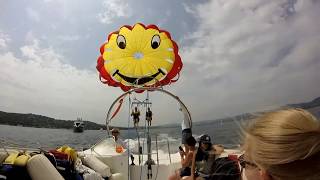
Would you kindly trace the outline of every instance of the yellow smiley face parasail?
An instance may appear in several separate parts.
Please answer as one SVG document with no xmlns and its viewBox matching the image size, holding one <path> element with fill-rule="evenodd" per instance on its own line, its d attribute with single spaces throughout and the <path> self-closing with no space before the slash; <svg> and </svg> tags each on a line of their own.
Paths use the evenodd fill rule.
<svg viewBox="0 0 320 180">
<path fill-rule="evenodd" d="M 102 45 L 100 49 L 101 55 L 98 59 L 97 68 L 100 74 L 100 80 L 104 83 L 110 86 L 120 87 L 125 91 L 126 91 L 134 87 L 145 87 L 150 86 L 154 87 L 158 86 L 162 86 L 176 81 L 182 66 L 181 58 L 178 53 L 178 47 L 174 41 L 171 38 L 170 34 L 166 31 L 158 29 L 158 27 L 154 25 L 145 26 L 139 23 L 132 26 L 124 26 L 119 29 L 121 30 L 109 34 L 107 42 Z"/>
</svg>

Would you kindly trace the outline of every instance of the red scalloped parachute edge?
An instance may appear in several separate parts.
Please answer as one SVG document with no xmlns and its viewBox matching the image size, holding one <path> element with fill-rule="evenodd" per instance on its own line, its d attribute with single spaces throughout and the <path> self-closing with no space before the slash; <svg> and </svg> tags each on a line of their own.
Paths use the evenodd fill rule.
<svg viewBox="0 0 320 180">
<path fill-rule="evenodd" d="M 175 56 L 175 60 L 172 68 L 164 79 L 158 82 L 157 82 L 153 85 L 149 86 L 149 87 L 154 87 L 163 86 L 175 82 L 179 79 L 179 75 L 183 65 L 180 57 L 178 53 L 178 46 L 175 41 L 171 39 L 171 37 L 170 33 L 164 30 L 160 30 L 156 25 L 151 24 L 147 26 L 146 26 L 141 23 L 137 23 L 144 27 L 146 29 L 152 28 L 158 30 L 161 34 L 161 32 L 165 33 L 172 42 L 173 44 L 173 48 Z M 118 34 L 119 32 L 120 31 L 116 31 L 109 34 L 106 42 L 100 47 L 100 51 L 101 55 L 99 56 L 97 60 L 97 64 L 96 68 L 99 72 L 99 78 L 101 82 L 110 86 L 116 87 L 120 87 L 123 91 L 127 91 L 133 88 L 133 86 L 126 86 L 118 82 L 114 81 L 107 71 L 105 70 L 104 65 L 104 61 L 102 56 L 104 52 L 104 47 L 105 45 L 109 40 L 112 34 Z M 131 30 L 136 24 L 133 27 L 128 25 L 125 25 L 120 28 L 125 27 Z M 177 76 L 177 79 L 173 79 L 173 78 Z M 143 87 L 148 87 L 147 85 Z M 142 92 L 144 91 L 140 91 L 138 92 Z"/>
</svg>

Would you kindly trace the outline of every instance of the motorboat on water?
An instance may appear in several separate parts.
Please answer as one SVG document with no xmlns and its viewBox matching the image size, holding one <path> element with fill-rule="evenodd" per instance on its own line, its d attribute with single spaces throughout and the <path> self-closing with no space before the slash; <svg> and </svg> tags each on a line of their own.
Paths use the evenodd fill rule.
<svg viewBox="0 0 320 180">
<path fill-rule="evenodd" d="M 115 31 L 109 34 L 108 39 L 100 48 L 101 55 L 98 58 L 96 67 L 99 72 L 99 78 L 102 83 L 114 87 L 120 87 L 125 92 L 114 101 L 108 111 L 106 119 L 107 132 L 107 136 L 88 149 L 84 150 L 76 150 L 67 146 L 49 150 L 14 147 L 15 148 L 6 147 L 0 148 L 0 166 L 0 179 L 16 179 L 49 180 L 78 179 L 103 180 L 101 179 L 122 180 L 167 180 L 169 176 L 181 167 L 181 160 L 177 147 L 175 152 L 170 147 L 170 140 L 160 142 L 163 143 L 167 143 L 167 151 L 157 145 L 161 144 L 157 137 L 152 135 L 151 123 L 143 127 L 135 126 L 136 135 L 127 140 L 127 146 L 120 145 L 110 133 L 110 127 L 120 108 L 123 100 L 127 98 L 130 111 L 133 106 L 140 106 L 147 109 L 151 107 L 152 102 L 148 93 L 159 92 L 170 97 L 177 102 L 180 110 L 183 114 L 185 123 L 192 129 L 192 121 L 190 113 L 188 109 L 179 97 L 163 89 L 163 85 L 169 85 L 175 82 L 179 79 L 181 70 L 183 66 L 178 50 L 177 43 L 172 40 L 169 32 L 161 29 L 152 24 L 146 26 L 140 23 L 138 23 L 132 27 L 127 25 L 121 27 L 119 31 Z M 229 157 L 236 157 L 240 154 L 240 150 L 226 150 L 218 158 Z M 78 120 L 74 122 L 74 132 L 83 132 L 84 126 L 83 120 Z M 147 97 L 143 100 L 138 100 L 130 97 L 137 92 L 143 93 Z M 136 145 L 132 146 L 131 140 L 137 141 Z M 124 62 L 114 61 L 118 59 L 126 59 Z M 130 122 L 130 117 L 128 117 L 128 130 Z M 223 174 L 229 175 L 228 171 Z M 23 174 L 26 176 L 18 176 Z"/>
<path fill-rule="evenodd" d="M 165 150 L 158 147 L 159 143 L 157 135 L 152 137 L 149 126 L 145 126 L 140 128 L 136 128 L 137 133 L 135 138 L 138 142 L 135 146 L 131 146 L 130 139 L 127 140 L 127 146 L 125 150 L 119 153 L 117 150 L 117 144 L 111 135 L 105 139 L 103 139 L 89 149 L 82 152 L 80 156 L 88 156 L 92 155 L 96 157 L 106 164 L 111 168 L 111 172 L 121 179 L 134 180 L 166 180 L 177 170 L 181 168 L 181 158 L 178 151 L 173 151 L 170 147 L 170 140 L 168 139 L 164 142 L 162 141 L 168 149 Z M 140 105 L 148 108 L 152 103 L 150 100 L 148 93 L 157 91 L 170 96 L 178 102 L 180 111 L 184 114 L 184 118 L 192 128 L 192 121 L 190 113 L 179 97 L 161 88 L 152 88 L 148 87 L 146 88 L 136 88 L 126 92 L 119 96 L 112 104 L 107 114 L 106 122 L 108 135 L 110 135 L 110 125 L 115 114 L 112 110 L 117 103 L 122 101 L 124 97 L 129 96 L 136 91 L 147 90 L 147 96 L 145 100 L 132 100 L 130 105 Z M 216 158 L 225 158 L 230 157 L 237 161 L 237 157 L 242 153 L 240 149 L 225 149 L 223 153 Z M 144 139 L 143 136 L 140 134 L 144 134 Z M 181 142 L 174 142 L 177 143 Z"/>
<path fill-rule="evenodd" d="M 127 145 L 119 150 L 119 145 L 112 136 L 110 132 L 110 128 L 112 121 L 115 116 L 118 109 L 114 112 L 114 108 L 122 100 L 128 96 L 130 100 L 130 95 L 138 90 L 144 90 L 148 92 L 161 92 L 173 98 L 179 103 L 181 112 L 182 111 L 191 128 L 192 124 L 191 116 L 187 108 L 179 98 L 179 97 L 161 88 L 136 88 L 126 92 L 119 96 L 112 104 L 108 111 L 106 119 L 107 132 L 107 136 L 88 149 L 76 151 L 69 147 L 62 147 L 56 150 L 48 152 L 57 156 L 54 164 L 52 161 L 47 160 L 48 156 L 38 155 L 43 154 L 43 150 L 39 149 L 24 149 L 5 147 L 0 150 L 0 156 L 9 156 L 1 159 L 6 159 L 4 164 L 14 165 L 17 152 L 27 154 L 38 152 L 35 156 L 28 155 L 24 158 L 27 171 L 33 180 L 40 180 L 44 179 L 53 180 L 59 180 L 65 178 L 63 173 L 66 167 L 59 168 L 59 158 L 69 162 L 71 158 L 74 169 L 83 175 L 83 179 L 97 179 L 108 178 L 112 180 L 167 180 L 169 176 L 181 167 L 181 160 L 179 152 L 172 150 L 171 143 L 169 139 L 159 141 L 157 136 L 151 134 L 152 129 L 148 126 L 136 128 L 136 137 L 131 137 L 125 141 Z M 217 158 L 229 157 L 233 157 L 236 162 L 238 156 L 242 153 L 240 149 L 225 149 L 223 153 Z M 139 104 L 147 107 L 152 103 L 148 95 L 146 99 L 142 101 L 137 100 L 131 102 L 131 105 Z M 97 172 L 97 176 L 84 176 L 89 172 Z M 80 120 L 78 127 L 84 128 Z M 6 160 L 13 154 L 13 160 Z M 162 149 L 158 146 L 161 142 Z M 132 142 L 137 142 L 134 146 Z M 90 171 L 85 169 L 89 167 Z M 67 156 L 62 155 L 67 153 Z M 168 147 L 165 149 L 162 147 Z"/>
<path fill-rule="evenodd" d="M 73 131 L 78 133 L 79 132 L 83 132 L 84 131 L 84 127 L 85 125 L 82 119 L 80 118 L 76 118 L 78 119 L 74 121 L 73 127 Z"/>
<path fill-rule="evenodd" d="M 96 157 L 104 163 L 108 165 L 111 169 L 112 174 L 122 180 L 166 180 L 177 170 L 181 168 L 181 160 L 179 152 L 174 153 L 166 152 L 159 150 L 155 150 L 151 152 L 151 156 L 147 153 L 140 154 L 138 153 L 132 153 L 127 149 L 121 153 L 117 153 L 115 149 L 115 141 L 111 138 L 107 138 L 99 142 L 91 148 L 80 153 L 80 156 L 88 156 L 92 155 Z M 241 156 L 241 149 L 225 149 L 223 153 L 218 157 L 220 158 L 232 156 Z M 148 163 L 151 158 L 155 162 L 149 165 Z M 130 157 L 131 153 L 134 158 L 133 162 Z"/>
</svg>

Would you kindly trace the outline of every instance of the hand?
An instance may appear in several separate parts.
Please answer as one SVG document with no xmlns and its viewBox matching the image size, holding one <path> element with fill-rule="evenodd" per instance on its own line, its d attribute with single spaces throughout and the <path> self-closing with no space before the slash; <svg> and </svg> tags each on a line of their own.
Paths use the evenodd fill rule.
<svg viewBox="0 0 320 180">
<path fill-rule="evenodd" d="M 181 157 L 184 157 L 186 154 L 184 151 L 179 151 Z"/>
<path fill-rule="evenodd" d="M 192 180 L 196 180 L 196 178 L 194 174 L 195 173 L 191 173 L 190 179 Z"/>
</svg>

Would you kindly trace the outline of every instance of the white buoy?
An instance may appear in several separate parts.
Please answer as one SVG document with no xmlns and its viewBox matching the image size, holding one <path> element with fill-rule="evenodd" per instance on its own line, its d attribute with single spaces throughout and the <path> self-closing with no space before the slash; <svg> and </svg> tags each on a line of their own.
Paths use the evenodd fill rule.
<svg viewBox="0 0 320 180">
<path fill-rule="evenodd" d="M 64 179 L 59 173 L 57 170 L 52 164 L 44 155 L 40 154 L 36 155 L 35 155 L 30 158 L 27 163 L 27 169 L 29 174 L 32 179 L 33 180 L 64 180 Z"/>
<path fill-rule="evenodd" d="M 89 167 L 100 174 L 101 174 L 101 176 L 105 178 L 105 177 L 109 177 L 113 174 L 111 174 L 111 170 L 110 167 L 105 164 L 97 158 L 94 156 L 90 155 L 83 157 L 83 164 Z"/>
</svg>

